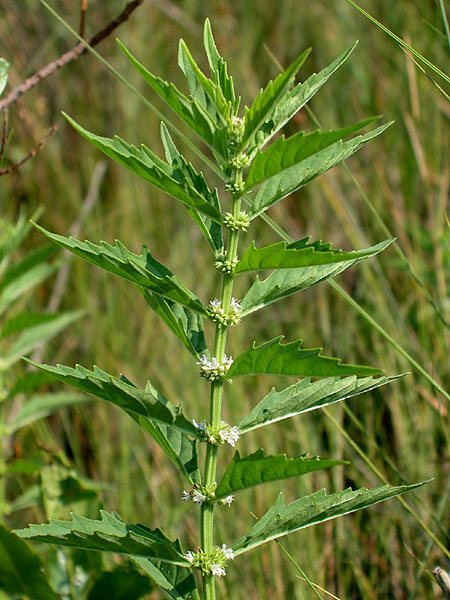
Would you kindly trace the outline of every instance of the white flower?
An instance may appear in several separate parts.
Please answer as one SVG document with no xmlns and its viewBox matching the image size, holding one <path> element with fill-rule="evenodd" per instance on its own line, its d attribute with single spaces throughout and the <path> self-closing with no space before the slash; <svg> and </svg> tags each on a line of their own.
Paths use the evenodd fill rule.
<svg viewBox="0 0 450 600">
<path fill-rule="evenodd" d="M 183 490 L 183 492 L 181 495 L 181 501 L 183 502 L 187 502 L 191 500 L 191 496 L 189 491 Z"/>
<path fill-rule="evenodd" d="M 230 547 L 229 549 L 224 543 L 221 548 L 225 558 L 228 560 L 230 559 L 233 560 L 235 556 L 233 551 Z"/>
<path fill-rule="evenodd" d="M 188 562 L 193 563 L 195 556 L 194 558 L 194 554 L 190 551 L 189 551 L 185 553 L 184 556 Z"/>
<path fill-rule="evenodd" d="M 223 312 L 223 309 L 221 305 L 221 301 L 217 298 L 214 298 L 216 299 L 210 301 L 209 304 L 210 308 Z"/>
<path fill-rule="evenodd" d="M 221 577 L 226 575 L 226 571 L 219 565 L 218 564 L 214 564 L 212 565 L 211 566 L 211 574 L 215 576 Z"/>
<path fill-rule="evenodd" d="M 228 496 L 222 500 L 222 503 L 228 505 L 229 508 L 231 504 L 234 500 L 234 496 L 232 495 L 230 495 Z"/>
<path fill-rule="evenodd" d="M 239 439 L 239 428 L 236 426 L 231 427 L 229 426 L 219 431 L 219 435 L 223 442 L 228 442 L 234 448 L 236 443 Z"/>
<path fill-rule="evenodd" d="M 230 302 L 230 306 L 234 311 L 238 311 L 241 309 L 241 305 L 237 298 L 232 297 Z"/>
<path fill-rule="evenodd" d="M 201 355 L 200 360 L 196 364 L 200 366 L 200 375 L 211 381 L 222 379 L 230 367 L 232 363 L 232 357 L 228 357 L 224 355 L 224 360 L 220 363 L 215 356 L 209 360 L 205 355 Z"/>
<path fill-rule="evenodd" d="M 192 496 L 192 500 L 195 504 L 200 505 L 206 500 L 206 496 L 199 491 L 197 490 L 193 490 Z"/>
<path fill-rule="evenodd" d="M 193 419 L 192 422 L 194 426 L 198 431 L 202 432 L 206 432 L 207 428 L 207 422 L 204 420 L 201 421 L 197 423 L 195 419 Z"/>
</svg>

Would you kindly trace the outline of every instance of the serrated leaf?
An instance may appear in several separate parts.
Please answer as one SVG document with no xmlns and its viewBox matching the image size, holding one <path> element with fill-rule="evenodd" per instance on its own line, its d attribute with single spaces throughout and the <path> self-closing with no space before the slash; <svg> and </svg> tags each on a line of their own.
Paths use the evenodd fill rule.
<svg viewBox="0 0 450 600">
<path fill-rule="evenodd" d="M 235 274 L 253 270 L 297 268 L 331 264 L 371 257 L 388 247 L 396 239 L 392 238 L 367 249 L 347 252 L 332 249 L 328 244 L 322 245 L 321 241 L 309 245 L 306 238 L 303 245 L 293 247 L 283 241 L 258 249 L 257 249 L 253 240 L 235 267 Z"/>
<path fill-rule="evenodd" d="M 23 356 L 28 354 L 37 347 L 45 343 L 51 339 L 85 314 L 85 311 L 80 310 L 59 314 L 31 315 L 31 319 L 28 328 L 26 324 L 27 319 L 30 315 L 19 315 L 19 321 L 8 321 L 5 326 L 14 327 L 21 327 L 24 329 L 21 334 L 10 347 L 7 352 L 2 358 L 2 363 L 1 368 L 5 370 L 9 368 Z M 42 317 L 39 323 L 38 316 Z M 4 331 L 2 330 L 2 338 Z"/>
<path fill-rule="evenodd" d="M 31 524 L 28 528 L 13 531 L 21 538 L 43 543 L 47 543 L 78 548 L 145 557 L 160 561 L 188 567 L 189 564 L 180 552 L 179 545 L 167 538 L 160 529 L 153 530 L 143 525 L 127 525 L 117 516 L 100 510 L 101 520 L 93 520 L 75 514 L 71 515 L 71 521 L 66 521 L 51 519 L 48 524 L 38 525 Z"/>
<path fill-rule="evenodd" d="M 337 275 L 349 268 L 359 263 L 362 259 L 356 259 L 352 261 L 327 265 L 322 265 L 311 267 L 304 267 L 292 269 L 282 269 L 276 270 L 265 279 L 261 281 L 258 276 L 241 301 L 241 317 L 250 314 L 268 305 Z"/>
<path fill-rule="evenodd" d="M 139 149 L 127 143 L 117 136 L 112 139 L 98 136 L 87 131 L 67 115 L 63 113 L 72 126 L 91 143 L 107 155 L 139 176 L 182 202 L 189 207 L 203 213 L 220 224 L 222 220 L 220 211 L 214 205 L 201 195 L 188 179 L 179 177 L 181 173 L 180 169 L 175 174 L 173 168 L 158 157 L 143 144 Z M 192 173 L 196 174 L 192 167 Z"/>
<path fill-rule="evenodd" d="M 148 289 L 169 299 L 188 307 L 202 315 L 206 315 L 206 311 L 196 296 L 182 284 L 170 270 L 153 258 L 147 247 L 143 246 L 141 255 L 134 254 L 125 247 L 118 239 L 113 247 L 104 241 L 97 245 L 88 241 L 82 242 L 71 237 L 67 238 L 50 232 L 39 226 L 35 225 L 41 232 L 58 245 L 85 259 L 89 262 L 128 280 L 143 288 Z"/>
<path fill-rule="evenodd" d="M 82 394 L 72 393 L 54 393 L 52 394 L 42 394 L 26 399 L 13 419 L 5 427 L 8 434 L 11 434 L 24 427 L 33 423 L 38 420 L 46 417 L 61 409 L 68 408 L 92 401 L 91 398 Z"/>
<path fill-rule="evenodd" d="M 361 488 L 354 491 L 349 488 L 345 490 L 329 495 L 323 490 L 301 498 L 287 505 L 284 502 L 283 493 L 279 495 L 274 505 L 255 524 L 248 533 L 233 545 L 234 554 L 239 555 L 266 542 L 304 528 L 318 524 L 362 509 L 420 487 L 427 482 L 422 482 L 418 484 L 397 486 L 393 487 L 388 485 L 372 489 Z"/>
<path fill-rule="evenodd" d="M 209 202 L 221 213 L 220 203 L 216 189 L 211 192 L 202 174 L 195 171 L 191 164 L 187 162 L 177 149 L 164 123 L 161 123 L 161 137 L 166 155 L 166 159 L 174 170 L 174 176 L 178 177 L 181 181 L 186 180 Z M 221 226 L 215 221 L 210 219 L 202 214 L 198 211 L 185 205 L 187 212 L 199 227 L 214 253 L 216 255 L 223 253 L 224 245 Z"/>
<path fill-rule="evenodd" d="M 0 57 L 0 95 L 2 94 L 7 84 L 8 78 L 9 63 L 4 59 Z"/>
<path fill-rule="evenodd" d="M 322 377 L 352 375 L 374 375 L 382 373 L 379 369 L 367 366 L 342 364 L 339 359 L 327 357 L 321 355 L 322 348 L 306 349 L 301 349 L 302 340 L 298 340 L 285 344 L 281 344 L 282 335 L 258 346 L 254 344 L 234 360 L 227 373 L 227 378 L 232 378 L 244 375 L 269 374 L 282 375 L 290 375 L 298 377 Z"/>
<path fill-rule="evenodd" d="M 32 600 L 57 600 L 57 596 L 53 591 L 48 583 L 42 568 L 43 563 L 40 557 L 23 541 L 1 524 L 0 525 L 0 589 L 5 590 L 10 595 L 23 597 L 24 596 Z"/>
<path fill-rule="evenodd" d="M 192 570 L 167 563 L 152 561 L 148 559 L 133 556 L 129 558 L 154 580 L 156 584 L 168 593 L 174 600 L 200 600 Z"/>
<path fill-rule="evenodd" d="M 373 377 L 359 378 L 353 376 L 342 378 L 326 378 L 314 381 L 309 378 L 304 379 L 297 383 L 278 392 L 275 387 L 263 398 L 239 424 L 239 431 L 241 435 L 263 426 L 335 403 L 375 389 L 397 379 L 403 375 L 374 378 Z"/>
<path fill-rule="evenodd" d="M 347 159 L 369 141 L 383 132 L 392 123 L 387 123 L 364 135 L 360 135 L 346 142 L 338 141 L 296 164 L 265 180 L 252 202 L 249 218 L 254 219 L 276 203 L 325 172 Z"/>
<path fill-rule="evenodd" d="M 162 297 L 147 290 L 143 290 L 143 296 L 148 305 L 159 315 L 172 331 L 181 341 L 189 351 L 197 358 L 207 350 L 202 319 L 200 315 L 181 305 L 173 302 Z"/>
<path fill-rule="evenodd" d="M 294 82 L 296 74 L 310 53 L 311 49 L 309 48 L 302 53 L 286 70 L 278 75 L 274 80 L 269 82 L 265 89 L 261 89 L 250 108 L 246 107 L 245 114 L 245 127 L 241 147 L 242 151 L 250 144 L 258 131 L 261 127 L 271 116 L 274 111 L 276 106 L 287 93 Z"/>
<path fill-rule="evenodd" d="M 27 360 L 33 366 L 43 371 L 50 373 L 57 379 L 74 387 L 118 406 L 127 412 L 146 417 L 150 419 L 175 428 L 194 437 L 199 437 L 197 429 L 184 417 L 181 405 L 177 406 L 166 400 L 148 381 L 144 391 L 126 382 L 108 374 L 95 366 L 93 372 L 79 365 L 73 368 L 62 365 L 53 366 L 37 363 Z"/>
<path fill-rule="evenodd" d="M 240 98 L 236 99 L 235 96 L 233 80 L 231 76 L 229 77 L 227 73 L 227 65 L 223 58 L 219 54 L 213 38 L 211 27 L 209 19 L 206 19 L 204 27 L 204 36 L 203 40 L 213 80 L 218 85 L 219 85 L 226 100 L 232 103 L 235 114 L 239 108 Z"/>
<path fill-rule="evenodd" d="M 227 137 L 228 127 L 223 127 L 218 129 L 216 124 L 211 117 L 195 99 L 189 99 L 183 94 L 171 83 L 169 83 L 151 73 L 136 59 L 120 41 L 118 41 L 120 47 L 130 61 L 137 69 L 152 88 L 172 109 L 196 134 L 200 136 L 210 149 L 224 161 L 227 161 L 228 155 Z"/>
<path fill-rule="evenodd" d="M 257 151 L 245 180 L 245 192 L 262 183 L 268 179 L 296 165 L 300 168 L 302 162 L 335 143 L 361 130 L 376 121 L 380 117 L 373 117 L 347 127 L 335 130 L 324 131 L 318 130 L 307 135 L 303 130 L 286 139 L 284 135 L 279 138 L 264 151 Z"/>
<path fill-rule="evenodd" d="M 355 42 L 330 64 L 317 74 L 313 74 L 305 81 L 296 85 L 293 90 L 288 92 L 280 101 L 276 106 L 274 112 L 267 121 L 261 126 L 257 135 L 261 147 L 265 144 L 296 114 L 314 95 L 328 80 L 335 71 L 345 62 L 356 46 L 358 42 Z"/>
<path fill-rule="evenodd" d="M 116 567 L 113 571 L 103 572 L 95 580 L 89 590 L 86 600 L 123 600 L 138 600 L 149 594 L 154 588 L 150 580 L 147 576 L 141 574 L 134 569 L 130 569 L 129 567 L 120 565 Z"/>
<path fill-rule="evenodd" d="M 261 449 L 241 459 L 238 450 L 235 454 L 215 492 L 215 500 L 219 500 L 242 490 L 265 483 L 302 475 L 318 470 L 346 464 L 346 461 L 322 459 L 318 457 L 310 457 L 306 454 L 293 458 L 287 458 L 286 453 L 272 456 L 264 456 L 264 450 Z"/>
</svg>

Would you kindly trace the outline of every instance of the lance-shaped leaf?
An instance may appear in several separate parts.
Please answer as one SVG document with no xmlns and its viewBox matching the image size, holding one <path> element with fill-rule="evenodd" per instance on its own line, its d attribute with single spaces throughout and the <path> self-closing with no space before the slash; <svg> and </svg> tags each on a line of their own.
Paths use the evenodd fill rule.
<svg viewBox="0 0 450 600">
<path fill-rule="evenodd" d="M 271 80 L 266 87 L 259 92 L 250 108 L 246 107 L 245 112 L 245 127 L 241 147 L 243 151 L 251 142 L 262 125 L 270 118 L 276 107 L 283 97 L 287 95 L 294 82 L 296 74 L 310 53 L 311 49 L 309 48 L 302 53 L 284 72 L 279 74 L 273 81 Z"/>
<path fill-rule="evenodd" d="M 128 280 L 143 288 L 148 289 L 167 298 L 190 308 L 196 312 L 206 315 L 206 311 L 196 296 L 178 280 L 174 274 L 151 255 L 147 247 L 143 246 L 141 255 L 134 254 L 125 247 L 118 239 L 113 247 L 104 241 L 97 245 L 88 241 L 82 242 L 71 237 L 67 238 L 50 232 L 37 225 L 36 226 L 41 232 L 58 245 L 85 259 L 89 262 Z"/>
<path fill-rule="evenodd" d="M 270 118 L 261 126 L 257 135 L 261 147 L 269 141 L 315 94 L 328 80 L 331 76 L 347 59 L 357 44 L 357 42 L 355 42 L 330 64 L 317 74 L 315 73 L 302 83 L 299 83 L 280 100 Z"/>
<path fill-rule="evenodd" d="M 187 162 L 177 149 L 164 123 L 161 123 L 161 137 L 166 155 L 166 159 L 174 170 L 173 175 L 181 181 L 187 181 L 209 202 L 221 213 L 221 209 L 217 191 L 211 192 L 202 174 L 195 171 L 191 164 Z M 215 255 L 223 253 L 224 245 L 221 226 L 215 221 L 210 219 L 195 209 L 184 205 L 192 219 L 196 222 L 212 249 Z"/>
<path fill-rule="evenodd" d="M 234 555 L 241 554 L 266 542 L 304 528 L 318 524 L 362 509 L 420 487 L 427 482 L 422 482 L 414 485 L 391 486 L 387 485 L 373 489 L 360 488 L 354 491 L 350 488 L 330 495 L 326 494 L 325 490 L 321 490 L 311 495 L 305 496 L 287 505 L 281 492 L 274 505 L 255 524 L 248 533 L 236 542 L 233 546 Z"/>
<path fill-rule="evenodd" d="M 257 151 L 245 180 L 245 192 L 262 183 L 268 179 L 287 170 L 297 164 L 300 170 L 302 162 L 328 147 L 361 130 L 376 121 L 379 117 L 373 117 L 341 129 L 326 131 L 318 130 L 307 135 L 303 130 L 286 139 L 284 135 L 279 138 L 264 151 Z"/>
<path fill-rule="evenodd" d="M 139 600 L 146 597 L 156 588 L 150 578 L 140 573 L 134 568 L 130 569 L 128 565 L 120 565 L 115 567 L 113 571 L 104 571 L 96 578 L 89 590 L 86 600 L 116 600 Z"/>
<path fill-rule="evenodd" d="M 396 380 L 404 375 L 374 378 L 373 377 L 359 378 L 355 376 L 340 378 L 326 378 L 313 381 L 309 378 L 303 379 L 299 382 L 279 392 L 274 388 L 263 398 L 239 424 L 239 431 L 241 435 L 258 428 L 284 419 L 317 409 L 358 395 L 367 392 Z"/>
<path fill-rule="evenodd" d="M 108 374 L 95 366 L 93 372 L 79 365 L 73 368 L 62 365 L 53 366 L 27 361 L 35 367 L 51 374 L 58 380 L 68 384 L 87 393 L 108 401 L 128 412 L 150 418 L 150 419 L 175 428 L 194 437 L 199 437 L 197 429 L 184 417 L 181 405 L 177 406 L 166 400 L 148 381 L 144 391 L 122 380 Z"/>
<path fill-rule="evenodd" d="M 75 514 L 71 515 L 71 521 L 66 521 L 51 519 L 48 524 L 39 525 L 31 524 L 29 528 L 13 531 L 21 538 L 43 543 L 48 543 L 71 547 L 130 555 L 135 555 L 188 567 L 189 565 L 180 550 L 180 545 L 168 539 L 159 528 L 154 530 L 142 525 L 127 525 L 115 514 L 111 514 L 101 510 L 101 520 L 93 520 Z"/>
<path fill-rule="evenodd" d="M 239 108 L 240 98 L 236 99 L 234 89 L 233 78 L 227 74 L 227 65 L 223 58 L 219 54 L 213 38 L 211 27 L 209 19 L 206 19 L 204 27 L 204 44 L 213 80 L 218 85 L 219 85 L 226 100 L 232 103 L 235 114 Z"/>
<path fill-rule="evenodd" d="M 189 99 L 172 84 L 167 82 L 151 73 L 136 59 L 120 41 L 118 41 L 120 47 L 130 61 L 142 75 L 146 81 L 153 89 L 172 109 L 193 131 L 199 135 L 212 151 L 226 162 L 228 156 L 227 135 L 228 129 L 226 126 L 219 128 L 210 115 L 195 99 Z"/>
<path fill-rule="evenodd" d="M 116 136 L 112 139 L 98 136 L 87 131 L 67 115 L 63 114 L 75 129 L 97 148 L 137 175 L 184 203 L 188 207 L 200 211 L 218 223 L 222 223 L 221 212 L 199 192 L 189 179 L 180 177 L 180 170 L 175 174 L 173 168 L 162 160 L 144 145 L 139 148 L 128 144 L 120 138 Z M 192 167 L 192 171 L 196 174 Z"/>
<path fill-rule="evenodd" d="M 265 279 L 261 281 L 258 276 L 241 301 L 241 316 L 245 316 L 270 304 L 339 274 L 345 270 L 359 263 L 362 259 L 356 259 L 351 261 L 339 263 L 291 269 L 277 269 Z M 372 247 L 373 253 L 367 256 L 374 255 L 383 248 Z"/>
<path fill-rule="evenodd" d="M 364 135 L 360 135 L 346 142 L 338 141 L 322 150 L 265 180 L 252 203 L 250 218 L 253 219 L 265 211 L 279 201 L 330 169 L 348 158 L 370 140 L 383 132 L 392 123 L 387 123 Z"/>
<path fill-rule="evenodd" d="M 35 600 L 57 600 L 58 596 L 53 592 L 42 569 L 43 563 L 39 555 L 32 551 L 30 547 L 13 533 L 0 524 L 0 590 L 6 591 L 8 595 L 7 598 L 14 597 L 25 597 Z"/>
<path fill-rule="evenodd" d="M 285 344 L 281 344 L 283 335 L 257 346 L 255 343 L 243 353 L 235 359 L 227 373 L 227 377 L 231 378 L 246 375 L 266 374 L 289 375 L 300 377 L 323 377 L 353 375 L 364 376 L 380 374 L 381 370 L 373 367 L 347 364 L 342 364 L 339 359 L 327 357 L 321 355 L 322 348 L 301 349 L 302 340 L 298 340 Z"/>
<path fill-rule="evenodd" d="M 156 584 L 169 594 L 174 600 L 200 600 L 192 570 L 190 569 L 171 564 L 156 561 L 134 556 L 129 558 L 154 580 Z M 181 545 L 179 549 L 181 553 Z"/>
<path fill-rule="evenodd" d="M 238 450 L 235 454 L 215 492 L 215 500 L 219 500 L 242 490 L 268 482 L 275 481 L 306 474 L 318 470 L 346 464 L 346 461 L 322 459 L 317 456 L 313 457 L 304 454 L 294 458 L 287 458 L 285 454 L 270 456 L 264 456 L 264 450 L 261 449 L 241 459 Z"/>
<path fill-rule="evenodd" d="M 9 63 L 4 59 L 0 57 L 0 95 L 2 94 L 7 84 L 8 78 Z"/>
<path fill-rule="evenodd" d="M 288 245 L 283 241 L 258 249 L 253 241 L 240 259 L 235 269 L 235 274 L 253 270 L 276 269 L 283 269 L 326 265 L 370 257 L 382 251 L 393 242 L 394 238 L 387 240 L 367 249 L 347 252 L 331 249 L 329 244 L 323 244 L 319 242 L 308 244 L 306 237 L 301 244 Z"/>
</svg>

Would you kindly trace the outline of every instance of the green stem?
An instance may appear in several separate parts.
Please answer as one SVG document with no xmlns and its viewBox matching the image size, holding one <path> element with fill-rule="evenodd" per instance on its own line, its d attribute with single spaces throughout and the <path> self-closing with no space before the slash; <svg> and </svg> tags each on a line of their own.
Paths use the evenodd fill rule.
<svg viewBox="0 0 450 600">
<path fill-rule="evenodd" d="M 204 503 L 201 509 L 201 547 L 207 554 L 213 550 L 214 544 L 213 524 L 214 520 L 214 504 Z M 211 383 L 210 406 L 210 427 L 215 428 L 220 425 L 223 393 L 223 381 L 218 380 Z M 205 462 L 204 483 L 205 488 L 214 484 L 216 477 L 218 446 L 208 442 Z M 220 362 L 224 360 L 227 332 L 227 326 L 216 324 L 214 348 L 214 355 Z M 221 298 L 221 304 L 225 311 L 229 309 L 232 296 L 234 274 L 224 274 L 222 283 Z M 239 231 L 230 230 L 227 249 L 226 258 L 231 261 L 237 256 L 239 236 Z M 215 580 L 212 574 L 203 574 L 203 587 L 205 600 L 215 600 Z M 232 214 L 237 217 L 240 213 L 241 199 L 232 197 Z M 240 183 L 242 179 L 242 171 L 237 169 L 234 174 L 234 183 Z"/>
</svg>

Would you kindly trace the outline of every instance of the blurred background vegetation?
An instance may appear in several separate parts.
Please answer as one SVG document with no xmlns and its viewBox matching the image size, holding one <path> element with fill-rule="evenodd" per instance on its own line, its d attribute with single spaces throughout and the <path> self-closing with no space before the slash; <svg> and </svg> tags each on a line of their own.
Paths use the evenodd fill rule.
<svg viewBox="0 0 450 600">
<path fill-rule="evenodd" d="M 323 128 L 337 128 L 376 114 L 396 123 L 346 163 L 369 199 L 369 204 L 344 167 L 335 168 L 272 209 L 270 216 L 295 239 L 310 235 L 346 249 L 365 247 L 386 238 L 379 219 L 392 231 L 412 267 L 443 311 L 450 319 L 449 274 L 450 257 L 446 208 L 449 196 L 450 104 L 390 39 L 343 0 L 273 0 L 262 2 L 219 0 L 146 0 L 116 34 L 152 72 L 184 89 L 183 76 L 177 66 L 177 39 L 183 37 L 201 66 L 207 67 L 200 40 L 204 18 L 210 17 L 218 47 L 227 60 L 238 92 L 247 104 L 277 71 L 271 52 L 284 67 L 309 45 L 314 49 L 299 77 L 304 78 L 327 65 L 357 38 L 361 41 L 353 55 L 309 104 Z M 324 486 L 331 491 L 344 486 L 375 486 L 381 483 L 368 461 L 392 484 L 435 478 L 432 483 L 405 498 L 414 515 L 395 501 L 292 535 L 283 542 L 311 580 L 343 599 L 440 598 L 442 593 L 432 581 L 431 572 L 436 563 L 448 568 L 448 559 L 418 523 L 420 517 L 449 550 L 450 441 L 448 435 L 449 404 L 415 371 L 407 377 L 323 414 L 321 410 L 276 426 L 269 437 L 264 430 L 242 440 L 243 452 L 263 446 L 270 452 L 310 453 L 350 460 L 350 465 L 281 484 L 289 500 Z M 9 111 L 10 133 L 2 167 L 19 160 L 55 123 L 61 127 L 36 156 L 17 171 L 0 179 L 1 217 L 15 220 L 21 210 L 30 215 L 41 205 L 45 209 L 40 221 L 45 228 L 66 235 L 98 182 L 98 198 L 78 237 L 94 241 L 119 239 L 137 253 L 143 243 L 205 301 L 217 295 L 218 275 L 211 267 L 207 248 L 181 205 L 108 160 L 105 176 L 96 179 L 104 159 L 59 116 L 63 109 L 89 130 L 105 136 L 119 135 L 131 143 L 143 143 L 162 155 L 158 119 L 90 54 L 62 69 L 14 104 Z M 75 258 L 62 301 L 62 310 L 87 309 L 88 314 L 45 349 L 44 362 L 100 366 L 111 374 L 122 373 L 142 387 L 147 378 L 171 400 L 184 402 L 189 417 L 206 417 L 207 389 L 188 355 L 130 285 Z M 66 452 L 81 475 L 102 482 L 104 508 L 118 511 L 125 520 L 161 527 L 195 546 L 195 513 L 178 501 L 182 483 L 157 446 L 145 438 L 132 421 L 110 405 L 96 402 L 60 413 L 46 423 L 18 435 L 9 451 L 33 457 L 41 446 Z M 302 337 L 307 347 L 322 345 L 327 354 L 382 367 L 388 375 L 413 370 L 407 361 L 325 282 L 249 318 L 230 336 L 233 355 L 254 339 L 261 342 L 282 331 L 288 341 Z M 449 333 L 393 248 L 347 272 L 338 279 L 347 292 L 445 388 L 449 375 Z M 76 42 L 35 0 L 23 0 L 0 5 L 0 54 L 11 63 L 8 91 Z M 242 558 L 220 583 L 224 597 L 259 599 L 315 597 L 274 543 Z M 365 0 L 363 7 L 448 73 L 450 52 L 437 0 Z M 229 543 L 241 535 L 252 523 L 251 510 L 259 515 L 274 502 L 280 483 L 243 493 L 218 525 L 218 538 Z M 280 390 L 281 380 L 256 377 L 227 388 L 226 417 L 235 423 L 275 384 Z M 97 50 L 161 110 L 167 111 L 122 55 L 111 36 Z M 124 0 L 89 0 L 85 35 L 92 35 L 124 8 Z M 73 26 L 78 29 L 80 2 L 59 0 L 52 5 Z M 35 311 L 45 309 L 54 290 L 54 278 L 26 301 Z M 301 110 L 285 134 L 316 128 L 309 114 Z M 261 222 L 250 233 L 260 245 L 277 241 L 276 235 Z M 19 527 L 42 517 L 29 509 L 16 513 L 8 524 Z M 180 147 L 220 190 L 220 182 L 180 143 Z M 24 476 L 11 485 L 10 495 L 27 485 Z M 29 247 L 44 243 L 37 231 L 28 240 Z"/>
</svg>

